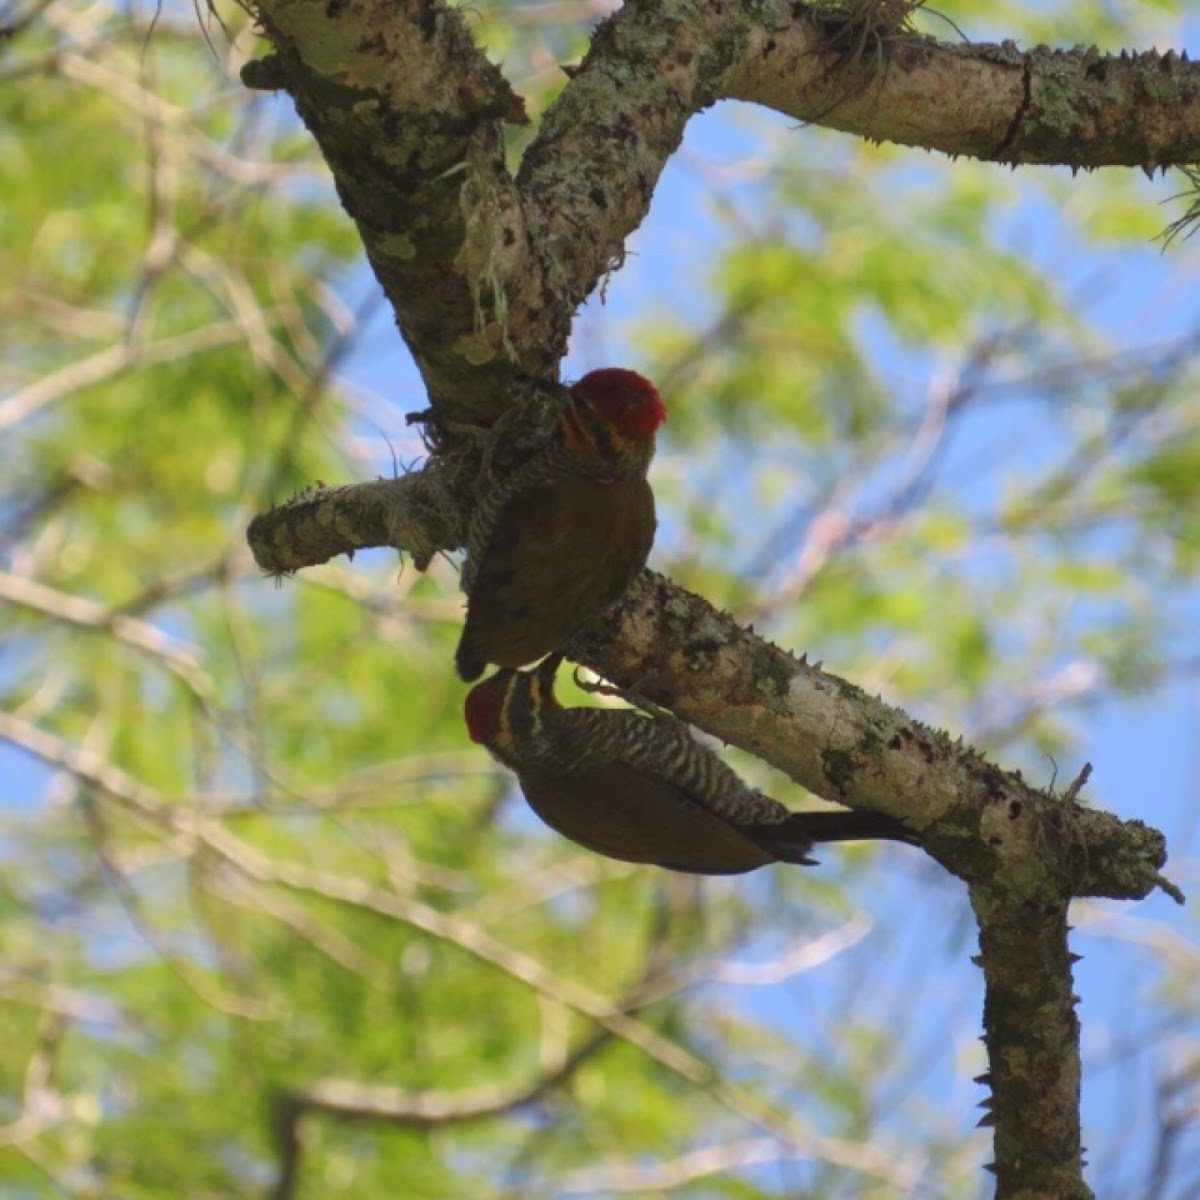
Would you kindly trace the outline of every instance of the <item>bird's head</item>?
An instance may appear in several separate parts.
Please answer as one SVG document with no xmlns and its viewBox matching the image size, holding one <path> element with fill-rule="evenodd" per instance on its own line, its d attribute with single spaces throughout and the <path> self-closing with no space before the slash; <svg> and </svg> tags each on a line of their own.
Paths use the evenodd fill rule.
<svg viewBox="0 0 1200 1200">
<path fill-rule="evenodd" d="M 502 736 L 504 724 L 504 710 L 508 693 L 512 687 L 517 673 L 503 668 L 472 688 L 465 700 L 464 715 L 470 739 L 477 744 L 490 746 Z"/>
<path fill-rule="evenodd" d="M 569 450 L 580 457 L 620 458 L 643 453 L 647 460 L 653 449 L 656 432 L 666 419 L 666 410 L 659 392 L 651 382 L 634 371 L 620 368 L 604 368 L 587 373 L 569 389 L 564 421 Z"/>
<path fill-rule="evenodd" d="M 484 745 L 503 761 L 513 766 L 521 756 L 521 748 L 529 746 L 542 733 L 547 716 L 559 708 L 553 689 L 555 675 L 562 655 L 551 655 L 531 673 L 503 668 L 474 687 L 467 695 L 464 711 L 466 726 L 473 742 Z"/>
</svg>

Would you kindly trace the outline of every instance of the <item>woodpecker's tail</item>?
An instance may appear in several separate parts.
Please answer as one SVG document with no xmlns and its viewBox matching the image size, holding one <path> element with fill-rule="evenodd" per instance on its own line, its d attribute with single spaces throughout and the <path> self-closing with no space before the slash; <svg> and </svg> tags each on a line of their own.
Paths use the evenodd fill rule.
<svg viewBox="0 0 1200 1200">
<path fill-rule="evenodd" d="M 464 682 L 472 682 L 478 679 L 483 673 L 486 666 L 486 660 L 480 657 L 472 636 L 469 616 L 456 650 L 455 659 L 456 669 L 459 676 Z"/>
<path fill-rule="evenodd" d="M 891 840 L 919 846 L 922 842 L 916 832 L 894 818 L 875 813 L 855 811 L 796 812 L 781 822 L 738 827 L 747 835 L 785 862 L 812 863 L 807 855 L 814 845 L 821 843 L 866 840 Z"/>
</svg>

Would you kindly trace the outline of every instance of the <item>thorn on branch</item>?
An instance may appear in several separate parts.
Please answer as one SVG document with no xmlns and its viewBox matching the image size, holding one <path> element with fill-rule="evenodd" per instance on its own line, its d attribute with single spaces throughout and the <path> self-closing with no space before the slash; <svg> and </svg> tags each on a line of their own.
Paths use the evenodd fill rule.
<svg viewBox="0 0 1200 1200">
<path fill-rule="evenodd" d="M 1169 880 L 1160 874 L 1157 873 L 1153 876 L 1156 886 L 1179 905 L 1186 905 L 1186 898 L 1183 892 Z"/>
<path fill-rule="evenodd" d="M 1068 805 L 1075 803 L 1082 789 L 1092 774 L 1093 770 L 1091 763 L 1085 763 L 1077 776 L 1068 787 L 1063 795 L 1063 804 Z"/>
</svg>

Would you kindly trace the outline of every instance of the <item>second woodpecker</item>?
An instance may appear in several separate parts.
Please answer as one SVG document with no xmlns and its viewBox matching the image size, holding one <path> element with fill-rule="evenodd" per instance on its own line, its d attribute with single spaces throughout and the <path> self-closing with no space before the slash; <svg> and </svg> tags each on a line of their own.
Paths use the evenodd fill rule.
<svg viewBox="0 0 1200 1200">
<path fill-rule="evenodd" d="M 619 600 L 647 561 L 656 529 L 654 498 L 646 477 L 655 447 L 655 434 L 667 416 L 659 393 L 649 381 L 631 370 L 608 368 L 588 373 L 563 394 L 550 439 L 532 461 L 480 497 L 469 533 L 463 583 L 469 595 L 466 622 L 456 655 L 457 672 L 467 682 L 478 678 L 488 662 L 507 667 L 523 666 L 561 648 L 572 631 Z"/>
<path fill-rule="evenodd" d="M 676 871 L 714 875 L 743 873 L 774 862 L 811 863 L 808 853 L 818 842 L 884 839 L 920 844 L 915 834 L 899 822 L 879 814 L 852 811 L 796 813 L 745 784 L 713 751 L 694 739 L 685 723 L 671 717 L 647 718 L 631 710 L 561 707 L 552 690 L 559 657 L 553 656 L 531 673 L 503 669 L 472 689 L 466 700 L 465 715 L 470 736 L 516 773 L 527 802 L 548 826 L 585 848 L 621 861 L 655 864 Z"/>
</svg>

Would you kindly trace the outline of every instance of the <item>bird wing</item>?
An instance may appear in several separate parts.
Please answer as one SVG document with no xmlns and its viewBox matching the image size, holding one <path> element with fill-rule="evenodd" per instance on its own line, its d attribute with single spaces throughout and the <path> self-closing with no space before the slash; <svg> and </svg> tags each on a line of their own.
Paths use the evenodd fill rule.
<svg viewBox="0 0 1200 1200">
<path fill-rule="evenodd" d="M 748 787 L 709 748 L 696 741 L 686 723 L 669 716 L 647 718 L 635 712 L 580 708 L 561 710 L 554 719 L 566 725 L 544 743 L 547 753 L 559 755 L 546 763 L 548 778 L 570 779 L 574 785 L 589 784 L 594 804 L 606 814 L 606 829 L 618 829 L 617 843 L 639 847 L 643 857 L 633 858 L 592 843 L 600 853 L 697 873 L 739 873 L 775 860 L 804 862 L 803 847 L 788 842 L 772 846 L 764 834 L 771 826 L 784 823 L 791 814 L 786 807 Z M 603 794 L 594 781 L 602 777 L 608 785 Z"/>
<path fill-rule="evenodd" d="M 649 718 L 629 710 L 571 709 L 562 711 L 559 719 L 576 724 L 579 729 L 561 743 L 588 747 L 583 765 L 606 761 L 620 761 L 682 791 L 696 803 L 724 819 L 738 825 L 770 825 L 785 820 L 791 813 L 785 806 L 745 784 L 710 748 L 696 739 L 687 723 L 668 714 Z M 571 764 L 563 764 L 563 769 L 571 770 Z"/>
<path fill-rule="evenodd" d="M 898 821 L 878 813 L 848 811 L 796 812 L 749 786 L 708 747 L 697 741 L 687 724 L 669 715 L 649 719 L 631 711 L 566 709 L 559 718 L 585 725 L 562 743 L 587 747 L 584 757 L 558 765 L 565 772 L 591 771 L 605 762 L 619 762 L 674 792 L 691 821 L 708 824 L 700 814 L 709 814 L 742 840 L 753 843 L 775 860 L 803 864 L 815 862 L 808 854 L 815 843 L 883 839 L 920 844 L 919 836 Z"/>
<path fill-rule="evenodd" d="M 465 592 L 470 594 L 486 549 L 493 542 L 500 520 L 514 499 L 537 489 L 552 486 L 569 471 L 569 460 L 558 445 L 551 441 L 511 473 L 497 477 L 490 473 L 476 489 L 476 501 L 471 517 L 466 541 L 467 554 L 462 571 L 462 585 Z"/>
<path fill-rule="evenodd" d="M 467 660 L 484 660 L 516 668 L 559 648 L 576 627 L 613 604 L 643 565 L 653 539 L 655 525 L 652 495 L 644 478 L 605 485 L 577 477 L 526 489 L 512 498 L 496 519 L 492 537 L 475 568 L 462 644 Z M 621 496 L 612 489 L 638 488 L 637 496 Z"/>
</svg>

